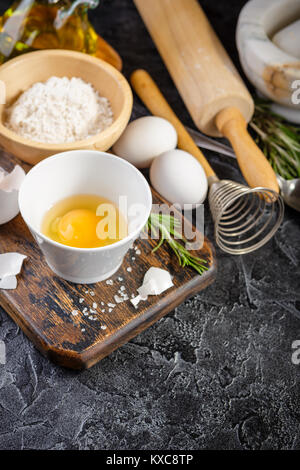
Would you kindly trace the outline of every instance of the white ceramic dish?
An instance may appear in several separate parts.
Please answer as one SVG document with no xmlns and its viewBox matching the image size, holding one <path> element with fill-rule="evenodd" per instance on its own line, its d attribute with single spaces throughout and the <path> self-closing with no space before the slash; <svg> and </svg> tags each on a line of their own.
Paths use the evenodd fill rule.
<svg viewBox="0 0 300 470">
<path fill-rule="evenodd" d="M 237 27 L 237 45 L 241 62 L 245 73 L 254 86 L 265 96 L 277 103 L 276 111 L 280 112 L 281 106 L 285 117 L 294 122 L 298 120 L 300 123 L 300 101 L 292 98 L 296 93 L 294 82 L 300 79 L 300 59 L 288 54 L 275 45 L 272 41 L 274 34 L 295 20 L 300 18 L 300 0 L 250 0 L 244 7 L 240 14 Z M 299 44 L 300 42 L 300 30 L 299 32 Z"/>
<path fill-rule="evenodd" d="M 152 206 L 152 196 L 150 188 L 144 176 L 132 165 L 126 161 L 107 153 L 87 150 L 77 150 L 55 155 L 39 163 L 29 171 L 21 187 L 19 194 L 19 201 L 20 211 L 33 236 L 41 249 L 49 266 L 55 274 L 73 283 L 88 284 L 103 281 L 111 276 L 118 270 L 122 263 L 125 255 L 134 241 L 140 234 L 150 214 Z M 90 249 L 68 247 L 53 241 L 41 233 L 41 223 L 46 212 L 58 201 L 74 194 L 97 194 L 110 200 L 116 204 L 127 219 L 130 234 L 124 239 L 114 244 L 104 247 Z M 119 206 L 119 196 L 127 196 L 127 210 Z"/>
</svg>

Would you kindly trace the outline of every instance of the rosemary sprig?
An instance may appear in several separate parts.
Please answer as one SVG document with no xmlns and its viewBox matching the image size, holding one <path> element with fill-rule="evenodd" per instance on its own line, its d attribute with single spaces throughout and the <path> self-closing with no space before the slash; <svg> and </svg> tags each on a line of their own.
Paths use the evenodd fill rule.
<svg viewBox="0 0 300 470">
<path fill-rule="evenodd" d="M 153 250 L 154 253 L 161 247 L 164 242 L 168 244 L 175 254 L 181 267 L 190 266 L 201 275 L 208 270 L 207 261 L 198 257 L 192 255 L 191 252 L 187 250 L 183 244 L 173 238 L 175 237 L 185 243 L 186 241 L 182 235 L 177 230 L 181 225 L 180 221 L 173 216 L 165 214 L 161 214 L 151 213 L 147 223 L 148 228 L 156 237 L 159 233 L 160 237 L 157 245 Z"/>
<path fill-rule="evenodd" d="M 255 105 L 255 113 L 252 121 L 250 125 L 257 135 L 257 141 L 266 156 L 269 160 L 275 172 L 282 177 L 287 180 L 296 178 L 300 178 L 300 129 L 286 123 L 282 117 L 271 111 L 269 102 L 261 99 L 257 99 Z"/>
</svg>

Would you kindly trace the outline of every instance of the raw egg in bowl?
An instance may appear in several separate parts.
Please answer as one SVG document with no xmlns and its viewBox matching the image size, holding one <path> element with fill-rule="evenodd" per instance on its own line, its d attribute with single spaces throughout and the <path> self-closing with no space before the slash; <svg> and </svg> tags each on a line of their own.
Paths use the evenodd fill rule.
<svg viewBox="0 0 300 470">
<path fill-rule="evenodd" d="M 67 152 L 53 156 L 44 160 L 31 169 L 26 176 L 19 193 L 19 203 L 21 215 L 42 251 L 49 266 L 56 275 L 74 283 L 87 284 L 102 281 L 110 277 L 119 269 L 127 252 L 146 224 L 152 208 L 152 194 L 148 183 L 144 177 L 133 165 L 122 159 L 107 153 L 87 150 L 80 150 Z"/>
</svg>

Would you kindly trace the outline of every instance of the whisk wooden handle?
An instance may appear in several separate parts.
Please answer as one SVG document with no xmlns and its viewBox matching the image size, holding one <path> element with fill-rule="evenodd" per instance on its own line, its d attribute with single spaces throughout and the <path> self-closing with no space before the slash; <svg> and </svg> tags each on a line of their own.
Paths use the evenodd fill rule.
<svg viewBox="0 0 300 470">
<path fill-rule="evenodd" d="M 215 173 L 198 147 L 197 147 L 192 138 L 171 108 L 155 83 L 148 73 L 144 70 L 140 69 L 135 71 L 131 76 L 131 83 L 137 94 L 152 114 L 166 119 L 174 125 L 178 135 L 178 147 L 192 154 L 201 164 L 205 171 L 207 178 L 216 176 Z"/>
<path fill-rule="evenodd" d="M 265 187 L 279 193 L 279 188 L 275 173 L 265 156 L 252 139 L 247 130 L 247 125 L 246 121 L 238 108 L 230 107 L 220 111 L 216 118 L 216 124 L 219 130 L 230 142 L 235 152 L 241 170 L 245 179 L 251 188 Z"/>
</svg>

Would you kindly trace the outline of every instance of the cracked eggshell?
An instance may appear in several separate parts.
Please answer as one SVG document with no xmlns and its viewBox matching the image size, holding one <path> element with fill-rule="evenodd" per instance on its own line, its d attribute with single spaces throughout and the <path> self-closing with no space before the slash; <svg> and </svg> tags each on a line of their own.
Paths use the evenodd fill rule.
<svg viewBox="0 0 300 470">
<path fill-rule="evenodd" d="M 0 167 L 0 225 L 4 224 L 8 222 L 18 215 L 19 211 L 19 207 L 18 200 L 19 189 L 25 177 L 25 173 L 23 169 L 18 165 L 17 165 L 11 173 L 7 173 Z"/>
<path fill-rule="evenodd" d="M 177 149 L 164 153 L 156 158 L 151 165 L 150 174 L 151 185 L 166 199 L 173 204 L 179 205 L 181 209 L 189 209 L 196 208 L 199 204 L 203 203 L 206 197 L 208 188 L 207 179 L 204 171 L 200 163 L 190 153 Z"/>
<path fill-rule="evenodd" d="M 155 267 L 151 267 L 146 273 L 144 277 L 143 284 L 138 290 L 139 294 L 143 297 L 146 293 L 146 297 L 149 295 L 159 295 L 174 285 L 172 279 L 171 274 L 166 270 L 159 268 Z"/>
<path fill-rule="evenodd" d="M 8 290 L 17 288 L 17 280 L 16 275 L 20 274 L 24 260 L 27 258 L 26 256 L 15 252 L 0 254 L 0 289 L 6 289 Z"/>
<path fill-rule="evenodd" d="M 173 125 L 165 119 L 154 116 L 147 116 L 137 119 L 130 123 L 120 138 L 113 147 L 113 150 L 116 155 L 130 162 L 138 168 L 148 168 L 157 156 L 165 152 L 176 148 L 177 144 L 177 133 Z"/>
</svg>

